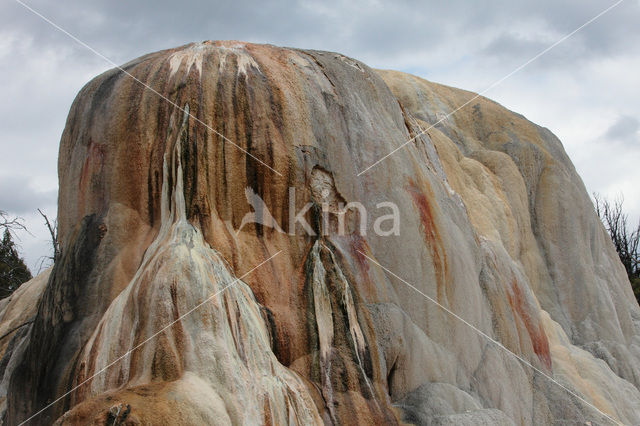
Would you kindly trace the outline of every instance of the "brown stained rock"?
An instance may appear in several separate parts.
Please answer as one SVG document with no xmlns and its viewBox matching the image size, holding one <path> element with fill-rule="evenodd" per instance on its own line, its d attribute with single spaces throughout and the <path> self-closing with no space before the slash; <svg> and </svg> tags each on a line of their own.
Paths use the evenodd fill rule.
<svg viewBox="0 0 640 426">
<path fill-rule="evenodd" d="M 59 240 L 63 251 L 48 279 L 37 277 L 0 306 L 0 330 L 9 330 L 27 317 L 34 321 L 11 333 L 2 343 L 0 402 L 4 424 L 18 424 L 46 406 L 31 424 L 217 424 L 393 424 L 405 421 L 420 424 L 548 424 L 554 421 L 608 423 L 604 413 L 624 423 L 640 424 L 640 312 L 623 269 L 580 180 L 559 141 L 550 132 L 482 97 L 448 118 L 444 117 L 475 95 L 393 71 L 376 71 L 344 55 L 227 41 L 196 43 L 143 56 L 122 66 L 160 96 L 115 68 L 95 78 L 82 89 L 72 106 L 60 146 Z M 371 227 L 380 201 L 398 205 L 401 235 L 378 236 Z M 362 212 L 347 213 L 345 234 L 338 233 L 339 204 L 360 202 L 368 214 L 362 233 Z M 245 219 L 256 216 L 247 196 L 261 199 L 273 222 L 261 223 Z M 317 234 L 309 234 L 299 225 L 290 233 L 289 220 L 309 203 L 313 204 L 303 216 Z M 413 142 L 361 175 L 362 171 L 412 137 Z M 419 293 L 424 293 L 475 327 L 470 327 Z M 319 216 L 324 201 L 332 217 L 327 227 Z M 505 345 L 501 348 L 479 334 L 478 330 Z M 401 278 L 384 271 L 362 252 Z"/>
</svg>

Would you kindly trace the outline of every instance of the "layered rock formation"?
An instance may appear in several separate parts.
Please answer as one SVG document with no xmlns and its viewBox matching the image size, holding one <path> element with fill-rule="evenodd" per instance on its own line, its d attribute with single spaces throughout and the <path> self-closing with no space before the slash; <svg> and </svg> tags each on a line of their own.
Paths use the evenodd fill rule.
<svg viewBox="0 0 640 426">
<path fill-rule="evenodd" d="M 0 305 L 2 423 L 7 424 L 245 424 L 467 424 L 640 424 L 640 313 L 624 271 L 581 181 L 558 140 L 548 131 L 482 97 L 393 71 L 377 71 L 341 54 L 229 42 L 203 42 L 147 55 L 99 76 L 84 87 L 73 104 L 60 145 L 59 237 L 63 252 L 49 276 L 36 277 Z M 374 220 L 394 210 L 384 202 L 398 206 L 398 233 L 388 221 L 375 229 Z M 340 217 L 340 204 L 357 202 L 363 206 Z M 410 143 L 364 173 L 358 174 L 410 139 Z M 452 115 L 447 115 L 469 100 L 469 105 Z"/>
</svg>

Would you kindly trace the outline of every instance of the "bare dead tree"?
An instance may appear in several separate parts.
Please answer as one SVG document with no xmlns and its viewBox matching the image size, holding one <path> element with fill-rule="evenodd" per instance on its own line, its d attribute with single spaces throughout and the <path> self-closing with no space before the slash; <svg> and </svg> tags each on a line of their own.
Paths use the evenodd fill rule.
<svg viewBox="0 0 640 426">
<path fill-rule="evenodd" d="M 55 262 L 59 257 L 60 251 L 57 235 L 57 220 L 51 221 L 49 220 L 48 216 L 39 209 L 37 209 L 40 214 L 43 218 L 45 222 L 45 225 L 49 231 L 53 250 L 53 254 L 50 258 Z"/>
<path fill-rule="evenodd" d="M 612 241 L 620 259 L 626 270 L 635 292 L 636 296 L 640 301 L 640 222 L 634 229 L 629 225 L 628 216 L 624 213 L 623 206 L 624 198 L 620 197 L 611 202 L 594 193 L 594 200 L 597 213 Z"/>
<path fill-rule="evenodd" d="M 15 217 L 11 218 L 4 210 L 0 210 L 0 230 L 7 230 L 12 233 L 17 230 L 22 230 L 28 232 L 22 221 L 21 217 Z"/>
</svg>

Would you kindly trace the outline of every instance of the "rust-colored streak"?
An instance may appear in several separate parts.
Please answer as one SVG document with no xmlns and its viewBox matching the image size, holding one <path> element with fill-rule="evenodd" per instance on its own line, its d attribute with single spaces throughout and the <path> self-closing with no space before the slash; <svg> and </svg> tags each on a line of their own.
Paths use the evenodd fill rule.
<svg viewBox="0 0 640 426">
<path fill-rule="evenodd" d="M 88 360 L 89 366 L 83 361 L 79 367 L 76 379 L 76 384 L 83 383 L 83 386 L 78 387 L 73 394 L 71 398 L 74 404 L 76 404 L 85 400 L 90 391 L 93 380 L 93 375 L 96 369 L 96 361 L 98 354 L 98 345 L 97 343 L 101 337 L 103 331 L 102 327 L 99 327 L 93 346 L 91 348 Z M 90 379 L 86 379 L 88 375 Z"/>
<path fill-rule="evenodd" d="M 507 296 L 513 312 L 522 319 L 532 344 L 534 352 L 546 367 L 551 371 L 552 363 L 548 340 L 540 322 L 533 319 L 530 314 L 530 308 L 526 301 L 518 283 L 514 277 L 511 284 L 512 293 L 508 293 Z"/>
<path fill-rule="evenodd" d="M 82 168 L 79 183 L 80 188 L 84 188 L 94 173 L 101 171 L 104 158 L 104 149 L 101 145 L 96 143 L 92 140 L 90 140 L 85 161 Z"/>
<path fill-rule="evenodd" d="M 351 253 L 356 260 L 358 267 L 360 271 L 364 276 L 369 277 L 369 263 L 366 258 L 365 259 L 361 253 L 369 255 L 371 252 L 370 248 L 367 242 L 360 234 L 355 233 L 349 235 L 351 242 L 350 246 L 351 250 Z"/>
<path fill-rule="evenodd" d="M 438 228 L 435 221 L 433 209 L 429 200 L 434 198 L 432 190 L 426 182 L 419 186 L 414 181 L 410 179 L 407 189 L 413 200 L 414 204 L 418 210 L 423 227 L 425 240 L 432 256 L 437 287 L 437 300 L 441 301 L 445 291 L 447 277 L 449 276 L 447 257 Z"/>
<path fill-rule="evenodd" d="M 272 416 L 271 409 L 268 398 L 264 398 L 263 406 L 264 416 L 263 421 L 264 419 L 264 425 L 266 426 L 270 426 L 274 424 L 274 422 Z"/>
<path fill-rule="evenodd" d="M 85 204 L 87 195 L 91 201 L 97 201 L 99 202 L 103 199 L 102 194 L 98 194 L 95 187 L 103 181 L 101 174 L 103 169 L 104 159 L 104 147 L 90 139 L 85 160 L 81 169 L 80 178 L 78 182 L 79 196 L 79 201 L 78 205 L 80 209 L 88 207 Z M 101 206 L 89 206 L 98 210 Z"/>
</svg>

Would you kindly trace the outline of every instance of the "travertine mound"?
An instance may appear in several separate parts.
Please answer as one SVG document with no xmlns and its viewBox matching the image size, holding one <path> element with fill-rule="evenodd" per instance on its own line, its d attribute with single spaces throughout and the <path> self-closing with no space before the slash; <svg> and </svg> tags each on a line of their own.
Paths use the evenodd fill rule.
<svg viewBox="0 0 640 426">
<path fill-rule="evenodd" d="M 580 179 L 555 135 L 485 98 L 393 71 L 377 71 L 341 54 L 229 42 L 204 42 L 150 54 L 97 77 L 83 88 L 72 106 L 60 146 L 59 236 L 63 253 L 51 272 L 36 278 L 0 304 L 1 404 L 3 424 L 155 424 L 526 424 L 640 424 L 640 312 L 623 269 Z M 379 218 L 394 211 L 389 202 L 398 207 L 398 232 Z M 340 218 L 341 204 L 362 203 Z M 361 172 L 409 140 L 407 145 L 365 172 Z M 446 116 L 468 100 L 469 105 L 450 116 Z"/>
</svg>

